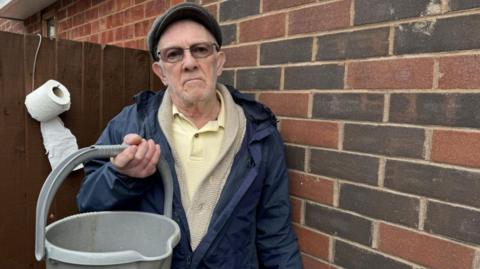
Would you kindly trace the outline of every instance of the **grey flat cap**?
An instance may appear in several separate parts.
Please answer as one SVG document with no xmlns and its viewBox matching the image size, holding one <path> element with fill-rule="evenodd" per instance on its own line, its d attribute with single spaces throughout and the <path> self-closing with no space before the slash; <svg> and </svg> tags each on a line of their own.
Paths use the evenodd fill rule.
<svg viewBox="0 0 480 269">
<path fill-rule="evenodd" d="M 222 44 L 222 36 L 220 26 L 214 17 L 203 7 L 197 4 L 186 2 L 177 5 L 169 9 L 163 14 L 156 18 L 151 27 L 147 37 L 147 42 L 150 54 L 155 61 L 159 61 L 159 57 L 157 54 L 158 41 L 163 33 L 169 25 L 177 21 L 187 19 L 197 22 L 204 26 L 213 36 L 220 47 Z"/>
</svg>

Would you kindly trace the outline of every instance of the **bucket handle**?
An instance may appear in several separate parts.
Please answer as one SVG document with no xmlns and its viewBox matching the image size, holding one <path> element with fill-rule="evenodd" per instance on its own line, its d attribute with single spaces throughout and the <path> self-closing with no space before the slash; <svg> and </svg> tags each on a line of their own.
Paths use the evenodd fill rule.
<svg viewBox="0 0 480 269">
<path fill-rule="evenodd" d="M 92 145 L 92 146 L 80 149 L 66 157 L 55 169 L 53 169 L 45 181 L 40 192 L 37 202 L 36 212 L 35 247 L 35 256 L 38 261 L 42 260 L 45 255 L 45 237 L 47 218 L 50 206 L 57 191 L 64 180 L 75 167 L 80 164 L 91 159 L 100 158 L 106 158 L 115 156 L 126 148 L 128 145 Z M 162 155 L 157 167 L 162 179 L 164 187 L 164 215 L 171 219 L 172 211 L 173 189 L 173 181 L 166 162 Z"/>
</svg>

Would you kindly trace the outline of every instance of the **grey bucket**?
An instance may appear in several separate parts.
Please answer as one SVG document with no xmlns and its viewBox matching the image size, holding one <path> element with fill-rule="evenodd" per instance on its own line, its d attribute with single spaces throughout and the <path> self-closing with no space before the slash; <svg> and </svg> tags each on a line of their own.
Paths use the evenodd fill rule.
<svg viewBox="0 0 480 269">
<path fill-rule="evenodd" d="M 121 211 L 107 211 L 77 214 L 57 221 L 45 227 L 50 206 L 56 192 L 69 173 L 79 164 L 89 159 L 115 156 L 126 147 L 122 145 L 106 146 L 95 146 L 81 149 L 64 159 L 50 174 L 44 183 L 37 201 L 36 221 L 35 254 L 37 260 L 46 259 L 46 269 L 77 269 L 94 268 L 117 269 L 169 269 L 171 265 L 171 258 L 173 249 L 180 239 L 180 230 L 177 224 L 171 219 L 173 190 L 172 179 L 163 160 L 159 162 L 158 169 L 162 177 L 165 192 L 164 209 L 164 215 L 139 212 Z"/>
</svg>

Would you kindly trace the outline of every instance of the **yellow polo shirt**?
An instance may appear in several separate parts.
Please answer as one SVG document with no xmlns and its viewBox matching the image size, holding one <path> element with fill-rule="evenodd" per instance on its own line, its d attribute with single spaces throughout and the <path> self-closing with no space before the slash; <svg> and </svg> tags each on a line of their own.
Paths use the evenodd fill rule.
<svg viewBox="0 0 480 269">
<path fill-rule="evenodd" d="M 184 171 L 187 185 L 188 195 L 192 199 L 201 183 L 208 175 L 207 174 L 214 164 L 218 157 L 224 134 L 225 116 L 224 100 L 221 94 L 217 90 L 217 98 L 219 98 L 221 107 L 217 120 L 210 121 L 199 129 L 186 117 L 182 114 L 174 104 L 172 104 L 173 126 L 173 145 L 178 155 L 180 164 Z"/>
</svg>

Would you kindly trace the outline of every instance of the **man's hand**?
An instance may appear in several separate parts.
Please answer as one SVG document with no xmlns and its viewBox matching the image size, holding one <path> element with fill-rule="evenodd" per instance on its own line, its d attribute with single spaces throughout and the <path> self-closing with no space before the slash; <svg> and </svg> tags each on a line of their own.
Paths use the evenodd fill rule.
<svg viewBox="0 0 480 269">
<path fill-rule="evenodd" d="M 160 157 L 160 146 L 154 143 L 153 139 L 146 140 L 136 134 L 129 134 L 124 137 L 123 143 L 129 146 L 115 157 L 110 159 L 116 170 L 122 174 L 132 177 L 139 178 L 145 178 L 155 173 L 157 164 Z"/>
</svg>

